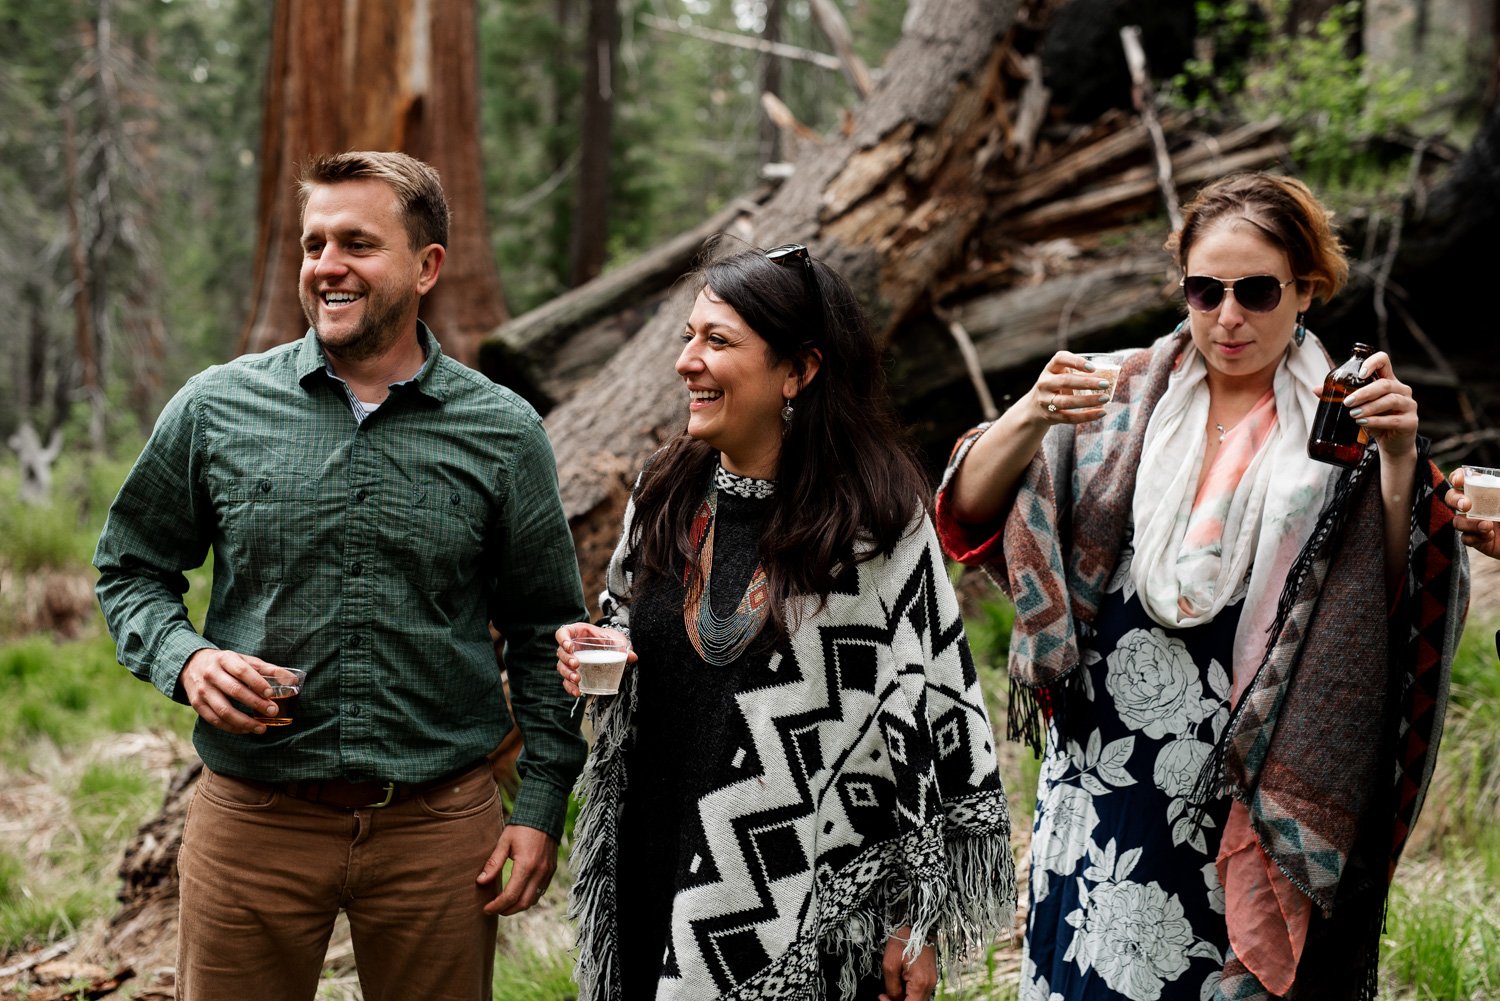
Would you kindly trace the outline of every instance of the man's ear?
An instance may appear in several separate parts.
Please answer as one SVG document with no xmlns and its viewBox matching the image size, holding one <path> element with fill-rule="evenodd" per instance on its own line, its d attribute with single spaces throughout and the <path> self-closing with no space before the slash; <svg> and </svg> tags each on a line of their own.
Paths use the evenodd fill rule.
<svg viewBox="0 0 1500 1001">
<path fill-rule="evenodd" d="M 426 246 L 419 252 L 420 268 L 417 291 L 419 295 L 425 295 L 436 283 L 446 255 L 446 250 L 442 245 L 434 243 Z"/>
</svg>

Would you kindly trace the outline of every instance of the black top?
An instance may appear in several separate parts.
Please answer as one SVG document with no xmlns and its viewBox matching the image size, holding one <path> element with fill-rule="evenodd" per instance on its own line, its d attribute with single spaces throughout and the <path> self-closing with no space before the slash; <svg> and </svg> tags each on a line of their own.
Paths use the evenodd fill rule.
<svg viewBox="0 0 1500 1001">
<path fill-rule="evenodd" d="M 699 820 L 686 809 L 709 790 L 710 777 L 735 773 L 719 761 L 743 743 L 729 740 L 736 694 L 753 675 L 766 671 L 774 647 L 766 630 L 732 663 L 714 667 L 701 659 L 689 640 L 683 620 L 684 583 L 680 573 L 670 580 L 654 580 L 632 597 L 631 642 L 636 654 L 638 708 L 625 754 L 627 777 L 620 831 L 617 880 L 622 998 L 654 998 L 659 977 L 676 972 L 670 952 L 670 915 L 676 891 L 717 877 L 706 854 Z M 766 500 L 718 490 L 713 566 L 707 599 L 716 615 L 728 616 L 743 597 L 757 562 L 758 541 L 771 504 Z M 766 480 L 750 483 L 764 492 Z"/>
</svg>

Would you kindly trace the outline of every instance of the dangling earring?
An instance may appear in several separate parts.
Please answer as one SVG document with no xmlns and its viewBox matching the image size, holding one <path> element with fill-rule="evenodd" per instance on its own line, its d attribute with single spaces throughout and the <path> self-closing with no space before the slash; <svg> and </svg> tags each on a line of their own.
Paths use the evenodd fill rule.
<svg viewBox="0 0 1500 1001">
<path fill-rule="evenodd" d="M 1298 312 L 1296 322 L 1296 326 L 1294 332 L 1294 341 L 1299 348 L 1303 343 L 1307 334 L 1307 330 L 1304 324 L 1305 313 Z"/>
<path fill-rule="evenodd" d="M 794 414 L 794 409 L 790 399 L 784 397 L 784 404 L 780 411 L 780 416 L 783 422 L 783 427 L 782 432 L 784 437 L 789 432 Z"/>
</svg>

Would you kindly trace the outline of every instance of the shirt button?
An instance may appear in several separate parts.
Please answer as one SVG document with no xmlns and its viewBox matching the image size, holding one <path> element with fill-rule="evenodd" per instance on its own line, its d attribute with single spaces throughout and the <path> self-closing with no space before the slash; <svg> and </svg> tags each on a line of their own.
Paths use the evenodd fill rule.
<svg viewBox="0 0 1500 1001">
<path fill-rule="evenodd" d="M 364 571 L 364 564 L 357 562 L 350 567 L 350 575 L 356 577 L 362 575 Z"/>
<path fill-rule="evenodd" d="M 360 489 L 355 491 L 354 498 L 357 503 L 361 503 L 366 500 L 368 493 L 365 489 Z"/>
<path fill-rule="evenodd" d="M 352 717 L 357 717 L 361 715 L 361 709 L 358 704 L 354 704 L 348 707 L 348 715 Z"/>
<path fill-rule="evenodd" d="M 357 649 L 361 647 L 363 643 L 363 638 L 357 634 L 349 638 L 346 645 L 351 649 Z"/>
<path fill-rule="evenodd" d="M 450 503 L 454 506 L 459 506 L 461 498 L 459 493 L 455 492 L 450 495 Z"/>
<path fill-rule="evenodd" d="M 260 491 L 264 493 L 269 493 L 273 488 L 272 482 L 268 479 L 263 479 L 258 486 Z"/>
</svg>

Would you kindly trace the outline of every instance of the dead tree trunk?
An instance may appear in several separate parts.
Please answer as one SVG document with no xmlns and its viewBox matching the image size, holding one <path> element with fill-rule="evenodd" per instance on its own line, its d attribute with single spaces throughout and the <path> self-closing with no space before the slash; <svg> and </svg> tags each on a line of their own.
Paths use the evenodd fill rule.
<svg viewBox="0 0 1500 1001">
<path fill-rule="evenodd" d="M 300 337 L 307 327 L 298 300 L 300 210 L 294 183 L 301 164 L 313 156 L 350 149 L 403 150 L 432 164 L 439 171 L 454 214 L 443 278 L 423 303 L 422 313 L 449 353 L 469 365 L 476 361 L 478 339 L 508 317 L 488 238 L 478 136 L 475 8 L 473 3 L 435 4 L 419 1 L 325 3 L 319 0 L 281 0 L 275 15 L 264 121 L 254 300 L 241 340 L 241 351 L 259 351 Z"/>
</svg>

